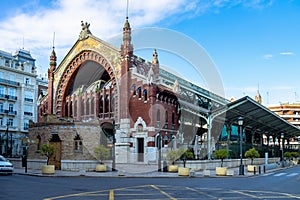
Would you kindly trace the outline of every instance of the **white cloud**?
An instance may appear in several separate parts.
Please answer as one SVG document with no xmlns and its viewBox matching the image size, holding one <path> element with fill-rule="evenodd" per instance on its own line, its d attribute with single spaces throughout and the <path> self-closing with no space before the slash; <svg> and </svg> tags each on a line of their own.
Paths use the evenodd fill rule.
<svg viewBox="0 0 300 200">
<path fill-rule="evenodd" d="M 264 57 L 263 58 L 267 60 L 272 59 L 274 56 L 271 54 L 266 54 L 262 56 Z"/>
<path fill-rule="evenodd" d="M 281 52 L 280 55 L 286 56 L 290 56 L 295 54 L 292 52 Z"/>
<path fill-rule="evenodd" d="M 104 0 L 53 0 L 51 3 L 47 2 L 47 7 L 37 4 L 41 1 L 28 1 L 28 4 L 20 6 L 14 14 L 8 18 L 0 19 L 0 39 L 1 37 L 0 49 L 5 51 L 12 52 L 19 48 L 24 48 L 31 51 L 32 55 L 37 59 L 37 65 L 42 65 L 44 72 L 48 67 L 49 56 L 51 51 L 53 32 L 57 33 L 56 34 L 55 44 L 58 57 L 58 61 L 65 55 L 67 51 L 77 39 L 81 29 L 80 24 L 82 20 L 90 23 L 90 30 L 96 36 L 105 40 L 113 35 L 121 32 L 125 20 L 126 10 L 126 0 L 112 0 L 108 1 Z M 234 2 L 227 0 L 154 0 L 149 1 L 133 0 L 129 0 L 129 14 L 131 26 L 135 28 L 147 26 L 151 26 L 167 18 L 194 13 L 199 11 L 204 12 L 215 7 L 219 8 L 239 4 L 246 4 L 246 0 L 238 0 Z M 263 1 L 256 0 L 253 4 L 261 5 Z"/>
</svg>

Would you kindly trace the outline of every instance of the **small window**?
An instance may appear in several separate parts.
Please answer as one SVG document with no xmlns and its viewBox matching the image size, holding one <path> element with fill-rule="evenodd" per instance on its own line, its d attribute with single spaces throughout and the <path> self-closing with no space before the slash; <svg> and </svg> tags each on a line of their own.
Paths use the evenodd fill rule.
<svg viewBox="0 0 300 200">
<path fill-rule="evenodd" d="M 74 151 L 77 152 L 82 152 L 83 148 L 81 136 L 80 138 L 79 134 L 76 134 L 75 138 L 74 139 Z"/>
<path fill-rule="evenodd" d="M 30 78 L 26 77 L 24 81 L 25 85 L 31 84 L 30 83 Z"/>
<path fill-rule="evenodd" d="M 137 128 L 138 130 L 136 131 L 141 132 L 143 131 L 143 127 L 142 124 L 138 124 Z"/>
<path fill-rule="evenodd" d="M 41 147 L 41 137 L 39 134 L 37 137 L 37 151 L 40 151 Z"/>
</svg>

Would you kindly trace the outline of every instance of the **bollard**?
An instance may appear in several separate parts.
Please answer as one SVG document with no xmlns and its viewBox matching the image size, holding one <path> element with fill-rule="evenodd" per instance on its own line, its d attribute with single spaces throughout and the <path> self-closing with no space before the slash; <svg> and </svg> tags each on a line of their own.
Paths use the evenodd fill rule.
<svg viewBox="0 0 300 200">
<path fill-rule="evenodd" d="M 259 167 L 259 174 L 261 174 L 261 166 L 257 166 Z"/>
<path fill-rule="evenodd" d="M 256 173 L 256 167 L 254 167 L 254 176 Z"/>
<path fill-rule="evenodd" d="M 266 166 L 264 164 L 263 168 L 265 174 L 266 172 Z"/>
</svg>

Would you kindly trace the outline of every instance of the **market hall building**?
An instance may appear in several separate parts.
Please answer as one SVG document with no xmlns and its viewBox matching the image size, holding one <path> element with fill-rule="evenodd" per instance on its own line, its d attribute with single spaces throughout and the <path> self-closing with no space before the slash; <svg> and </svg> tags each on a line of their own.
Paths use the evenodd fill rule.
<svg viewBox="0 0 300 200">
<path fill-rule="evenodd" d="M 170 149 L 175 149 L 181 146 L 185 148 L 192 148 L 197 159 L 211 159 L 215 148 L 229 148 L 236 143 L 238 132 L 235 128 L 237 115 L 232 115 L 229 122 L 226 117 L 227 110 L 234 113 L 235 107 L 226 107 L 236 102 L 231 103 L 224 98 L 177 76 L 160 66 L 157 51 L 153 49 L 152 61 L 148 62 L 134 54 L 134 48 L 131 42 L 131 28 L 127 17 L 123 29 L 123 40 L 120 48 L 115 47 L 96 37 L 91 32 L 88 23 L 81 22 L 82 29 L 78 39 L 58 66 L 56 62 L 56 55 L 54 47 L 50 57 L 50 65 L 48 71 L 48 94 L 39 98 L 38 117 L 38 123 L 31 123 L 29 131 L 29 160 L 37 161 L 45 159 L 38 154 L 42 144 L 51 143 L 56 147 L 56 155 L 52 157 L 51 162 L 57 169 L 70 170 L 84 169 L 93 171 L 97 161 L 94 154 L 94 149 L 101 144 L 112 148 L 112 168 L 119 164 L 133 163 L 156 164 L 159 160 L 158 155 L 159 149 L 164 149 L 164 154 Z M 250 133 L 254 139 L 246 140 L 262 146 L 261 139 L 265 129 L 260 130 L 259 124 L 255 124 L 255 131 Z M 252 116 L 255 111 L 250 113 L 238 112 L 248 122 L 257 120 Z M 282 128 L 290 127 L 291 125 L 275 116 L 275 123 L 283 124 Z M 299 134 L 299 128 L 292 127 L 290 135 Z M 257 111 L 266 109 L 261 105 L 254 102 Z M 261 123 L 268 123 L 268 119 L 263 118 Z M 279 152 L 274 151 L 272 156 L 279 156 Z M 280 136 L 276 133 L 268 133 L 274 137 Z M 231 158 L 237 157 L 232 153 Z M 226 139 L 227 143 L 221 142 Z"/>
</svg>

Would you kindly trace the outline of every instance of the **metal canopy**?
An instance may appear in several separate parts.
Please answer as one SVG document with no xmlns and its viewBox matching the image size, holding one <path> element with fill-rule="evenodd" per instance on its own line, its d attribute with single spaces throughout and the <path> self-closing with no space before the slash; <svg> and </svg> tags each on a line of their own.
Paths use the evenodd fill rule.
<svg viewBox="0 0 300 200">
<path fill-rule="evenodd" d="M 212 114 L 216 120 L 220 114 L 226 112 L 226 121 L 230 124 L 238 123 L 237 122 L 238 117 L 243 117 L 243 127 L 247 127 L 253 129 L 255 129 L 262 132 L 276 137 L 280 137 L 281 133 L 285 133 L 285 137 L 289 137 L 300 136 L 300 130 L 297 126 L 293 125 L 287 121 L 282 118 L 278 115 L 249 97 L 247 96 L 242 98 L 228 104 L 212 112 Z"/>
</svg>

